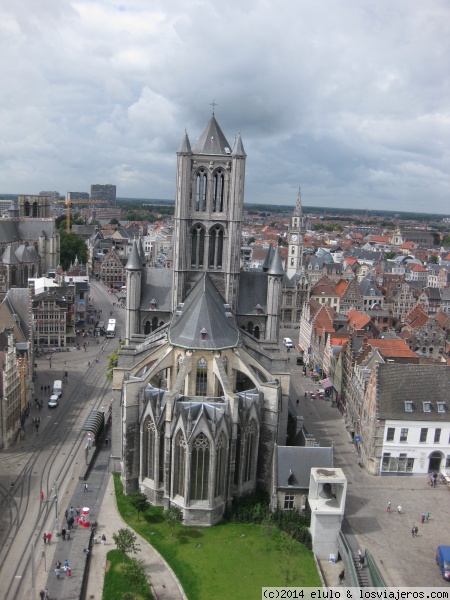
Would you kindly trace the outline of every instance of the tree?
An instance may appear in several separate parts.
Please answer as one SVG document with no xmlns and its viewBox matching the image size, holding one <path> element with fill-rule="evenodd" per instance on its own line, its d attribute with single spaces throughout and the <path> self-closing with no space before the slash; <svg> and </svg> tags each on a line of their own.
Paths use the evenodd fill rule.
<svg viewBox="0 0 450 600">
<path fill-rule="evenodd" d="M 137 537 L 135 533 L 130 530 L 126 528 L 122 528 L 116 533 L 112 536 L 117 548 L 123 555 L 123 561 L 124 563 L 125 554 L 132 553 L 136 553 L 141 550 L 137 544 Z"/>
<path fill-rule="evenodd" d="M 122 568 L 123 577 L 133 590 L 144 592 L 148 587 L 148 583 L 143 560 L 131 559 L 130 562 L 125 564 Z"/>
<path fill-rule="evenodd" d="M 61 264 L 64 270 L 68 268 L 70 264 L 74 262 L 75 258 L 78 257 L 78 260 L 82 263 L 86 263 L 87 257 L 87 247 L 83 238 L 75 234 L 62 231 L 60 233 L 60 258 Z"/>
<path fill-rule="evenodd" d="M 111 355 L 107 356 L 108 361 L 108 365 L 106 369 L 106 378 L 110 381 L 112 381 L 113 377 L 113 369 L 117 367 L 118 365 L 118 356 L 120 348 L 125 344 L 125 341 L 121 341 L 118 348 L 114 351 Z"/>
<path fill-rule="evenodd" d="M 297 576 L 297 557 L 299 549 L 299 544 L 293 538 L 288 535 L 283 537 L 279 550 L 279 561 L 280 569 L 284 577 L 284 585 L 289 586 L 294 581 Z"/>
<path fill-rule="evenodd" d="M 439 260 L 437 256 L 435 255 L 431 255 L 429 256 L 428 257 L 428 262 L 432 264 L 438 264 L 439 262 Z"/>
<path fill-rule="evenodd" d="M 443 240 L 441 244 L 443 247 L 447 247 L 450 246 L 450 236 L 446 236 Z"/>
<path fill-rule="evenodd" d="M 109 224 L 114 225 L 120 225 L 120 223 L 118 219 L 116 218 L 112 218 L 109 222 Z"/>
<path fill-rule="evenodd" d="M 265 551 L 269 550 L 268 549 L 268 543 L 274 536 L 277 530 L 277 526 L 274 522 L 272 514 L 269 514 L 262 520 L 261 525 L 261 533 L 264 538 L 265 542 Z"/>
<path fill-rule="evenodd" d="M 164 512 L 164 518 L 171 531 L 171 537 L 173 537 L 174 531 L 177 523 L 181 523 L 183 518 L 181 509 L 177 507 L 172 505 L 169 509 Z"/>
<path fill-rule="evenodd" d="M 390 260 L 394 259 L 397 255 L 397 253 L 393 251 L 389 252 L 386 252 L 385 255 L 386 259 Z"/>
<path fill-rule="evenodd" d="M 138 514 L 138 521 L 140 513 L 141 512 L 145 511 L 150 505 L 146 495 L 139 491 L 135 491 L 137 492 L 133 493 L 130 499 L 130 504 L 137 510 Z"/>
</svg>

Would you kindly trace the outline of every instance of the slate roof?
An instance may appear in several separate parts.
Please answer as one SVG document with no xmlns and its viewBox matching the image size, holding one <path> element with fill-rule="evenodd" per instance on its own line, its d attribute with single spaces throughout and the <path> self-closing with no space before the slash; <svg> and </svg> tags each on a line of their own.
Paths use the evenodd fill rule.
<svg viewBox="0 0 450 600">
<path fill-rule="evenodd" d="M 10 288 L 6 294 L 4 301 L 8 306 L 11 313 L 19 315 L 20 323 L 20 328 L 24 334 L 24 338 L 28 340 L 29 326 L 29 320 L 30 314 L 29 310 L 30 306 L 30 297 L 28 288 Z"/>
<path fill-rule="evenodd" d="M 20 262 L 11 246 L 9 245 L 5 250 L 5 251 L 2 256 L 2 263 L 6 265 L 8 264 L 9 265 L 20 264 Z"/>
<path fill-rule="evenodd" d="M 269 275 L 283 275 L 284 273 L 284 268 L 283 270 L 280 254 L 278 247 L 276 247 L 274 251 L 274 253 L 268 272 Z"/>
<path fill-rule="evenodd" d="M 193 153 L 197 154 L 218 155 L 231 155 L 231 147 L 216 120 L 213 114 L 204 131 L 195 143 L 193 149 Z"/>
<path fill-rule="evenodd" d="M 448 392 L 450 388 L 450 367 L 446 365 L 432 364 L 423 365 L 413 364 L 378 364 L 377 368 L 378 386 L 378 407 L 380 419 L 388 419 L 420 421 L 450 421 L 450 404 Z M 443 414 L 437 411 L 437 401 L 446 403 L 446 410 Z M 413 412 L 405 412 L 405 401 L 413 401 Z M 423 412 L 423 401 L 431 401 L 431 412 Z"/>
<path fill-rule="evenodd" d="M 180 153 L 191 153 L 191 148 L 187 132 L 185 132 L 181 143 L 179 147 L 177 152 Z"/>
<path fill-rule="evenodd" d="M 239 292 L 237 313 L 242 315 L 251 314 L 255 314 L 255 305 L 260 304 L 263 308 L 263 312 L 266 313 L 267 301 L 267 291 L 268 279 L 266 273 L 259 271 L 245 271 L 240 273 L 239 286 Z"/>
<path fill-rule="evenodd" d="M 276 446 L 277 478 L 277 488 L 307 489 L 309 488 L 311 468 L 332 468 L 334 465 L 332 447 L 326 447 Z"/>
<path fill-rule="evenodd" d="M 362 280 L 358 286 L 358 290 L 362 297 L 366 297 L 370 296 L 376 298 L 383 298 L 383 296 L 370 276 Z"/>
<path fill-rule="evenodd" d="M 205 273 L 199 280 L 186 298 L 182 306 L 177 308 L 169 327 L 168 334 L 169 343 L 183 348 L 212 350 L 236 347 L 239 342 L 239 332 L 230 309 L 225 307 L 224 301 L 214 285 L 209 275 Z M 203 341 L 201 332 L 206 330 L 206 336 Z"/>
<path fill-rule="evenodd" d="M 17 222 L 17 226 L 21 241 L 22 240 L 28 240 L 32 239 L 37 240 L 42 234 L 47 240 L 56 234 L 56 228 L 53 219 L 36 219 L 32 218 L 26 219 L 26 218 Z"/>
<path fill-rule="evenodd" d="M 141 301 L 140 306 L 141 310 L 150 310 L 151 300 L 155 299 L 157 304 L 157 311 L 172 312 L 172 291 L 173 271 L 169 269 L 152 267 L 148 267 L 143 270 L 141 293 Z"/>
<path fill-rule="evenodd" d="M 235 141 L 232 153 L 233 156 L 237 156 L 246 157 L 246 155 L 241 137 L 241 134 L 239 133 L 237 138 Z"/>
<path fill-rule="evenodd" d="M 9 243 L 15 241 L 20 241 L 20 234 L 17 227 L 18 222 L 14 221 L 9 221 L 6 219 L 0 219 L 0 243 Z"/>
</svg>

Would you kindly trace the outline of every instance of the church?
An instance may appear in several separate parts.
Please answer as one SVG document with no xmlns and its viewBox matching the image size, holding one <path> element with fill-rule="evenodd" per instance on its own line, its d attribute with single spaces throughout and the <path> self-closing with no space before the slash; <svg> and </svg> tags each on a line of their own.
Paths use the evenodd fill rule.
<svg viewBox="0 0 450 600">
<path fill-rule="evenodd" d="M 184 524 L 213 525 L 220 521 L 233 498 L 253 492 L 257 489 L 271 490 L 274 447 L 286 443 L 289 379 L 285 356 L 279 351 L 279 332 L 283 283 L 285 274 L 277 247 L 272 249 L 262 269 L 256 272 L 241 272 L 240 258 L 246 155 L 240 134 L 229 144 L 213 113 L 202 134 L 192 146 L 186 132 L 177 151 L 173 255 L 170 268 L 148 267 L 141 241 L 135 240 L 125 269 L 127 293 L 125 344 L 121 347 L 113 377 L 112 424 L 112 468 L 120 473 L 126 495 L 141 489 L 153 504 L 167 507 L 174 505 L 182 509 Z M 299 267 L 301 218 L 297 213 L 294 232 L 291 236 L 292 256 Z"/>
</svg>

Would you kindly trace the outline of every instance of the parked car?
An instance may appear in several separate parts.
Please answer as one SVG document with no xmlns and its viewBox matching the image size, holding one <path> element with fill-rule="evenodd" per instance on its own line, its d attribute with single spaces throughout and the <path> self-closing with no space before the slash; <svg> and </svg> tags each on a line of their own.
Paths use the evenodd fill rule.
<svg viewBox="0 0 450 600">
<path fill-rule="evenodd" d="M 291 339 L 287 337 L 286 336 L 283 340 L 283 344 L 287 347 L 285 348 L 293 348 L 293 343 Z"/>
<path fill-rule="evenodd" d="M 59 400 L 59 396 L 55 394 L 52 394 L 49 400 L 48 404 L 48 408 L 56 408 L 58 405 Z"/>
<path fill-rule="evenodd" d="M 448 581 L 450 581 L 450 546 L 438 546 L 436 553 L 436 561 L 441 571 L 442 577 Z"/>
</svg>

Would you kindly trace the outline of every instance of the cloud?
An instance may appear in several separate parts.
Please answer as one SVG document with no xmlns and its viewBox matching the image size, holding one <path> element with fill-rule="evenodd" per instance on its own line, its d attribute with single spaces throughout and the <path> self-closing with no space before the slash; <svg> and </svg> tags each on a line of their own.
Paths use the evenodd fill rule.
<svg viewBox="0 0 450 600">
<path fill-rule="evenodd" d="M 293 204 L 300 184 L 305 205 L 358 207 L 366 203 L 386 209 L 448 212 L 450 118 L 448 57 L 450 53 L 450 7 L 442 0 L 431 3 L 347 0 L 312 3 L 305 0 L 287 0 L 281 5 L 265 0 L 231 0 L 224 4 L 206 0 L 183 2 L 176 0 L 128 0 L 122 3 L 109 0 L 43 0 L 38 3 L 25 0 L 0 6 L 0 192 L 36 193 L 42 189 L 88 190 L 92 182 L 116 183 L 119 196 L 174 198 L 176 152 L 186 127 L 192 144 L 207 124 L 215 100 L 215 114 L 230 143 L 240 130 L 247 153 L 246 201 Z"/>
</svg>

